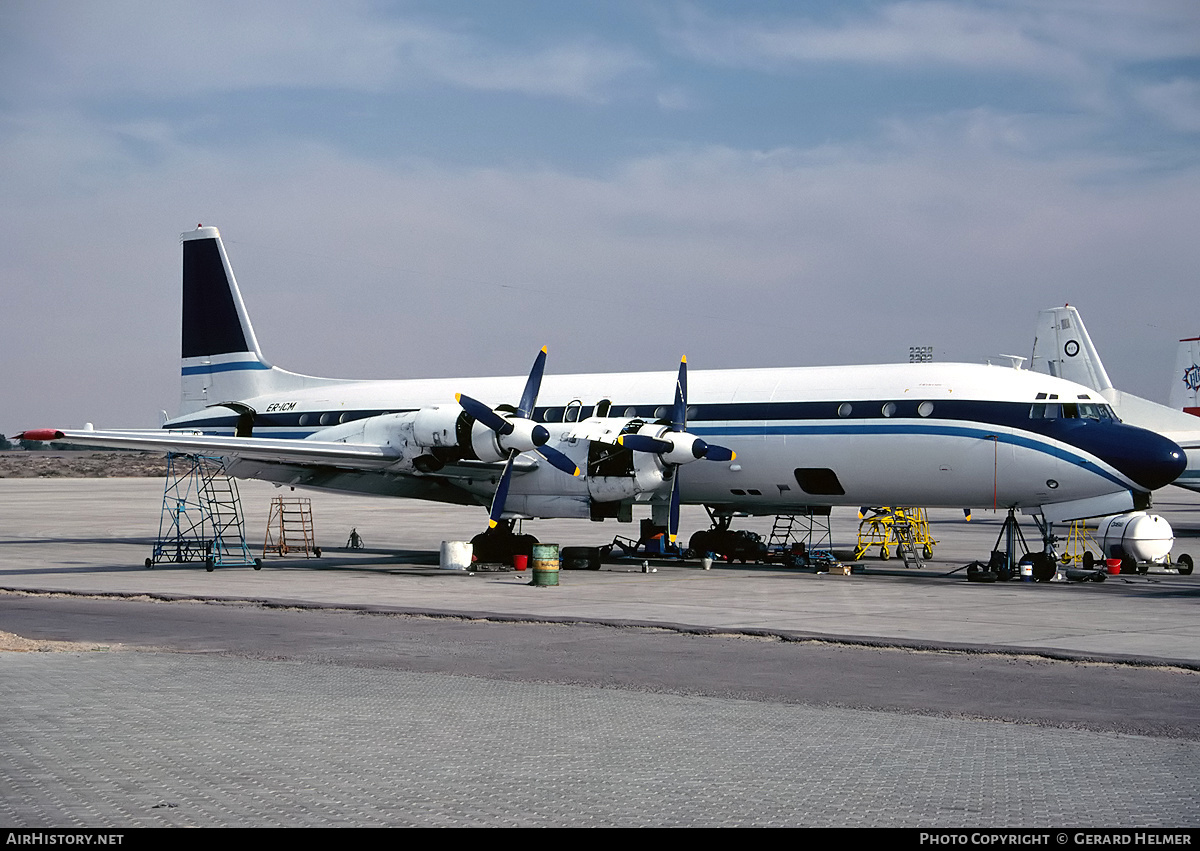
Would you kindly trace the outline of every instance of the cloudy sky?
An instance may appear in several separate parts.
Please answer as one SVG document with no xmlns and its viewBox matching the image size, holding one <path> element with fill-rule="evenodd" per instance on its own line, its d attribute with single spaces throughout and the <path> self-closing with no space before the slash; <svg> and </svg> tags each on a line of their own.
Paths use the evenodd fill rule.
<svg viewBox="0 0 1200 851">
<path fill-rule="evenodd" d="M 1200 334 L 1194 295 L 1200 260 L 1200 9 L 1195 0 L 977 0 L 973 2 L 440 2 L 234 3 L 4 0 L 0 23 L 0 429 L 50 425 L 150 426 L 178 404 L 180 233 L 201 222 L 220 228 L 267 358 L 295 372 L 369 378 L 524 373 L 538 346 L 549 343 L 551 372 L 670 369 L 685 352 L 693 369 L 903 361 L 911 345 L 934 345 L 936 359 L 980 361 L 1000 353 L 1029 354 L 1036 309 L 1068 302 L 1079 306 L 1117 386 L 1165 402 L 1176 339 Z"/>
</svg>

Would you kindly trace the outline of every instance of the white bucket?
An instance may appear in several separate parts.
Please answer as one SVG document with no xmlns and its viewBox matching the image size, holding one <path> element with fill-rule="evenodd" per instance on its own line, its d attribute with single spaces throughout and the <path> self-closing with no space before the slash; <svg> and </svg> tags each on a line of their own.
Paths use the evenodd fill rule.
<svg viewBox="0 0 1200 851">
<path fill-rule="evenodd" d="M 473 546 L 470 542 L 456 541 L 442 541 L 440 555 L 440 568 L 450 570 L 469 570 L 471 566 Z"/>
</svg>

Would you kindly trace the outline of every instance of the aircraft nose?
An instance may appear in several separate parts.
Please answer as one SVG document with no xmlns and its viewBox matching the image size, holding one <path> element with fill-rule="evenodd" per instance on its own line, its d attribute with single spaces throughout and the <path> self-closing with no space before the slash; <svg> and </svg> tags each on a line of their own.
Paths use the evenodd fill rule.
<svg viewBox="0 0 1200 851">
<path fill-rule="evenodd" d="M 1187 465 L 1187 456 L 1183 449 L 1172 441 L 1156 433 L 1125 425 L 1129 432 L 1112 459 L 1105 457 L 1114 466 L 1147 491 L 1156 490 L 1173 482 L 1182 474 Z"/>
</svg>

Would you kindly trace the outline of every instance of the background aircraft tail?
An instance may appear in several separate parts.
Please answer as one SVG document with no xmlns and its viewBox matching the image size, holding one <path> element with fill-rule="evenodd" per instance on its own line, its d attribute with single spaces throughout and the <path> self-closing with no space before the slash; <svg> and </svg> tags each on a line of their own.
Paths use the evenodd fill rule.
<svg viewBox="0 0 1200 851">
<path fill-rule="evenodd" d="M 1200 400 L 1197 395 L 1200 388 L 1200 338 L 1189 338 L 1179 341 L 1174 374 L 1173 373 L 1168 406 L 1200 417 Z"/>
<path fill-rule="evenodd" d="M 1084 385 L 1099 392 L 1112 389 L 1112 385 L 1096 350 L 1076 309 L 1068 305 L 1063 307 L 1041 310 L 1038 315 L 1030 369 Z"/>
<path fill-rule="evenodd" d="M 180 415 L 187 414 L 210 406 L 237 403 L 268 393 L 299 389 L 333 381 L 291 373 L 270 365 L 263 357 L 217 228 L 198 226 L 196 230 L 181 234 L 183 251 L 182 370 Z"/>
</svg>

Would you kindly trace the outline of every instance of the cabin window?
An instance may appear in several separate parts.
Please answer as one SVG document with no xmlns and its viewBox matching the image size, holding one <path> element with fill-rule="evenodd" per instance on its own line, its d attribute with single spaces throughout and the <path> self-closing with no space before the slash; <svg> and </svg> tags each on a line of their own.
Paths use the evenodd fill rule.
<svg viewBox="0 0 1200 851">
<path fill-rule="evenodd" d="M 325 413 L 320 416 L 319 421 L 320 425 L 329 425 L 336 421 L 336 415 L 332 413 Z"/>
<path fill-rule="evenodd" d="M 922 417 L 928 417 L 933 413 L 934 407 L 933 403 L 929 401 L 923 401 L 918 405 L 917 412 Z"/>
<path fill-rule="evenodd" d="M 308 414 L 304 414 L 299 417 L 298 424 L 300 426 L 307 426 L 310 420 Z"/>
<path fill-rule="evenodd" d="M 595 405 L 595 416 L 600 417 L 608 417 L 611 406 L 611 401 L 607 399 L 602 399 Z"/>
<path fill-rule="evenodd" d="M 853 413 L 853 406 L 849 403 L 842 403 L 837 410 L 839 417 L 848 418 Z"/>
<path fill-rule="evenodd" d="M 563 421 L 570 423 L 578 422 L 581 417 L 582 405 L 581 400 L 574 400 L 565 408 Z"/>
<path fill-rule="evenodd" d="M 632 406 L 626 408 L 623 413 L 623 416 L 630 418 L 633 418 L 638 416 L 637 408 Z"/>
<path fill-rule="evenodd" d="M 888 402 L 882 406 L 882 413 L 884 417 L 890 417 L 894 416 L 897 410 L 897 405 L 893 402 Z"/>
</svg>

